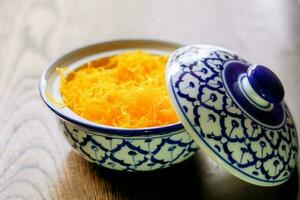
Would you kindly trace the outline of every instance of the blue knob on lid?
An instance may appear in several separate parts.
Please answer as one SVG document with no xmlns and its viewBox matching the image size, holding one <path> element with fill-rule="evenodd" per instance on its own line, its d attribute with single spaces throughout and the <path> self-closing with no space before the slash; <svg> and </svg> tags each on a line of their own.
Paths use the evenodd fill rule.
<svg viewBox="0 0 300 200">
<path fill-rule="evenodd" d="M 247 75 L 249 83 L 258 95 L 265 100 L 271 103 L 278 103 L 282 101 L 284 96 L 284 89 L 282 84 L 278 77 L 269 69 L 266 67 L 262 65 L 254 64 L 249 67 L 247 71 Z"/>
</svg>

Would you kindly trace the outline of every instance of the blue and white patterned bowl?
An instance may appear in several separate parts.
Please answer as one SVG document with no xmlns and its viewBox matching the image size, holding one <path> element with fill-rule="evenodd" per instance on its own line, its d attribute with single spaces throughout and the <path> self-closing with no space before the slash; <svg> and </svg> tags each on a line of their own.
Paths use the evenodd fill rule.
<svg viewBox="0 0 300 200">
<path fill-rule="evenodd" d="M 96 124 L 80 117 L 74 113 L 68 108 L 55 103 L 55 101 L 62 102 L 59 90 L 59 77 L 54 69 L 63 66 L 67 66 L 71 69 L 75 69 L 84 63 L 93 59 L 112 55 L 132 49 L 143 49 L 155 53 L 171 53 L 180 46 L 177 44 L 159 41 L 143 40 L 121 40 L 95 44 L 78 49 L 64 55 L 51 64 L 42 75 L 40 85 L 40 93 L 42 98 L 48 107 L 61 119 L 64 129 L 64 134 L 68 141 L 79 154 L 84 158 L 89 161 L 110 169 L 128 171 L 149 171 L 168 167 L 172 165 L 183 161 L 192 156 L 198 150 L 197 146 L 183 127 L 181 123 L 158 127 L 133 129 L 119 128 Z"/>
</svg>

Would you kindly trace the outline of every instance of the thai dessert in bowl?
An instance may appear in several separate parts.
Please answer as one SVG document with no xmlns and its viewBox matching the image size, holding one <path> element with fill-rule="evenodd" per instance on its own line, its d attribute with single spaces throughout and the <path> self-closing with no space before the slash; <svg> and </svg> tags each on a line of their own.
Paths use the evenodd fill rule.
<svg viewBox="0 0 300 200">
<path fill-rule="evenodd" d="M 79 154 L 87 160 L 111 169 L 129 171 L 148 171 L 167 167 L 180 162 L 190 157 L 199 149 L 183 127 L 173 109 L 168 96 L 164 78 L 164 74 L 168 55 L 180 46 L 176 44 L 154 41 L 139 41 L 115 41 L 88 46 L 74 51 L 63 56 L 50 65 L 42 76 L 40 88 L 41 96 L 49 108 L 61 119 L 64 129 L 64 133 L 68 141 Z"/>
</svg>

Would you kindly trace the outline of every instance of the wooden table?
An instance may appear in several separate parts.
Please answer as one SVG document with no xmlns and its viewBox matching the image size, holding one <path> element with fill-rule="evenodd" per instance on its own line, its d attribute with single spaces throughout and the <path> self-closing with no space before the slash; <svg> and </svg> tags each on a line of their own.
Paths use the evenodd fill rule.
<svg viewBox="0 0 300 200">
<path fill-rule="evenodd" d="M 293 114 L 296 125 L 300 128 L 300 0 L 266 0 L 244 1 L 193 0 L 189 1 L 169 0 L 162 1 L 130 0 L 126 1 L 66 0 L 29 0 L 25 1 L 11 0 L 1 0 L 0 5 L 0 78 L 0 199 L 149 199 L 265 199 L 300 199 L 298 192 L 298 170 L 295 171 L 290 181 L 278 187 L 268 188 L 254 186 L 241 181 L 221 169 L 200 151 L 191 159 L 175 167 L 155 172 L 139 174 L 127 174 L 109 171 L 88 163 L 74 153 L 63 138 L 57 119 L 42 102 L 38 93 L 38 84 L 41 73 L 49 63 L 64 52 L 86 44 L 109 39 L 132 38 L 144 38 L 165 39 L 188 44 L 197 43 L 215 44 L 234 50 L 253 62 L 265 64 L 278 74 L 284 84 L 286 93 L 285 98 Z"/>
</svg>

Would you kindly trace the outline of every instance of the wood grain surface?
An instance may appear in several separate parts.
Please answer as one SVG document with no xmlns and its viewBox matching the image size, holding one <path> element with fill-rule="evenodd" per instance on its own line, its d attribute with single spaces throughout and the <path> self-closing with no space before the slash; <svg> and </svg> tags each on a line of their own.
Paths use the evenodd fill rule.
<svg viewBox="0 0 300 200">
<path fill-rule="evenodd" d="M 105 40 L 125 38 L 145 38 L 162 39 L 189 44 L 197 43 L 218 45 L 234 50 L 250 61 L 267 65 L 280 77 L 285 87 L 286 94 L 285 98 L 293 114 L 297 128 L 300 129 L 300 2 L 295 0 L 254 0 L 250 1 L 210 0 L 166 0 L 162 1 L 130 0 L 125 1 L 117 0 L 25 0 L 0 0 L 0 199 L 104 199 L 108 200 L 135 199 L 245 199 L 284 199 L 289 200 L 300 199 L 298 192 L 299 186 L 297 169 L 289 181 L 281 186 L 270 188 L 258 187 L 242 182 L 214 164 L 210 159 L 200 152 L 190 160 L 169 169 L 148 173 L 128 174 L 109 171 L 90 164 L 82 159 L 73 152 L 64 139 L 57 119 L 43 104 L 38 93 L 38 84 L 40 75 L 50 62 L 67 51 L 86 44 Z"/>
</svg>

